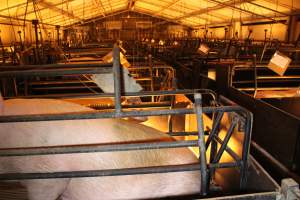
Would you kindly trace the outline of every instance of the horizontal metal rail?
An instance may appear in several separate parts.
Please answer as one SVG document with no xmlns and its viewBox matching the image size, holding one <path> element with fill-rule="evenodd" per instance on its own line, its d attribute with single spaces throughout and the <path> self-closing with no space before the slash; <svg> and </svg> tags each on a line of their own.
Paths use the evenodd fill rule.
<svg viewBox="0 0 300 200">
<path fill-rule="evenodd" d="M 217 95 L 214 91 L 207 89 L 193 89 L 195 90 L 189 89 L 183 89 L 178 90 L 158 91 L 151 91 L 131 92 L 121 92 L 122 96 L 128 96 L 126 97 L 135 96 L 143 97 L 150 96 L 167 96 L 179 94 L 184 94 L 189 95 L 196 93 L 201 93 L 202 95 L 206 94 L 211 96 L 215 101 L 217 96 Z M 55 97 L 53 96 L 60 98 L 79 98 L 100 97 L 114 97 L 114 93 L 91 93 L 87 94 L 63 94 L 59 95 L 59 94 L 52 95 L 33 95 L 13 97 L 9 97 L 6 99 L 23 98 L 39 98 L 43 97 L 44 98 L 45 96 L 48 98 Z"/>
<path fill-rule="evenodd" d="M 178 172 L 189 171 L 199 171 L 200 167 L 199 163 L 195 164 L 171 165 L 162 166 L 133 168 L 117 169 L 98 170 L 80 171 L 57 172 L 43 173 L 16 173 L 0 174 L 0 180 L 18 180 L 39 179 L 46 179 L 69 178 L 73 178 L 96 177 L 110 176 L 133 175 L 147 174 L 166 173 Z M 209 164 L 208 167 L 211 168 L 228 168 L 237 167 L 237 164 L 233 163 L 220 163 L 216 164 Z"/>
<path fill-rule="evenodd" d="M 141 150 L 157 149 L 172 148 L 178 148 L 185 147 L 198 146 L 197 140 L 191 140 L 189 141 L 183 141 L 161 142 L 132 142 L 129 144 L 100 144 L 78 145 L 58 146 L 36 147 L 28 148 L 4 149 L 0 149 L 0 157 L 23 156 L 51 155 L 54 154 L 69 154 L 80 153 L 103 152 L 109 152 Z"/>
<path fill-rule="evenodd" d="M 69 178 L 88 177 L 111 176 L 178 172 L 183 171 L 200 171 L 202 180 L 201 189 L 202 194 L 206 195 L 210 177 L 208 172 L 213 168 L 227 168 L 238 167 L 241 172 L 240 182 L 241 186 L 245 185 L 246 181 L 247 164 L 252 123 L 252 115 L 248 111 L 241 107 L 236 105 L 213 107 L 202 107 L 202 95 L 205 94 L 212 96 L 212 100 L 216 100 L 217 95 L 213 91 L 204 89 L 196 90 L 155 91 L 153 92 L 121 93 L 119 47 L 114 47 L 113 54 L 114 60 L 113 67 L 65 69 L 54 69 L 34 70 L 14 71 L 0 72 L 0 77 L 56 76 L 65 75 L 97 74 L 100 73 L 115 73 L 114 86 L 115 94 L 94 94 L 88 97 L 115 97 L 115 111 L 99 112 L 100 111 L 77 112 L 50 114 L 16 115 L 4 116 L 0 116 L 0 123 L 41 121 L 70 120 L 112 118 L 119 118 L 145 116 L 176 115 L 181 114 L 197 114 L 198 136 L 198 140 L 184 141 L 156 142 L 145 142 L 137 141 L 136 143 L 118 144 L 100 144 L 39 147 L 4 149 L 0 150 L 0 157 L 21 156 L 30 156 L 60 154 L 83 153 L 120 151 L 143 150 L 169 148 L 178 148 L 195 146 L 199 147 L 201 163 L 192 164 L 161 166 L 153 166 L 136 168 L 114 169 L 62 172 L 34 173 L 18 173 L 0 174 L 0 180 L 48 179 L 51 178 Z M 246 118 L 245 133 L 242 156 L 237 158 L 233 162 L 223 163 L 219 163 L 219 159 L 215 159 L 218 163 L 207 164 L 206 159 L 206 146 L 204 142 L 204 133 L 202 113 L 210 114 L 220 112 L 229 112 L 244 113 L 238 116 L 240 121 L 242 116 Z M 128 96 L 151 96 L 174 95 L 177 94 L 193 94 L 195 98 L 195 108 L 186 108 L 130 111 L 122 110 L 121 99 L 121 95 Z M 216 136 L 212 137 L 223 146 L 221 150 L 231 153 L 231 149 L 227 147 L 227 143 L 231 134 L 222 141 Z M 174 132 L 173 135 L 196 134 L 194 133 Z M 67 99 L 67 94 L 62 97 Z M 233 152 L 233 157 L 238 156 Z"/>
<path fill-rule="evenodd" d="M 46 77 L 55 76 L 70 75 L 89 74 L 99 74 L 112 73 L 112 68 L 110 67 L 102 67 L 100 68 L 87 68 L 67 69 L 54 69 L 34 70 L 14 71 L 12 71 L 0 72 L 0 78 L 15 77 L 29 77 L 42 76 Z"/>
<path fill-rule="evenodd" d="M 60 68 L 101 68 L 112 67 L 112 64 L 110 63 L 92 63 L 76 64 L 72 64 L 66 63 L 68 64 L 52 64 L 34 65 L 17 65 L 19 66 L 13 65 L 6 65 L 0 66 L 0 70 L 2 71 L 4 70 L 15 69 L 19 70 L 34 69 L 39 69 L 39 70 L 55 68 L 55 69 Z"/>
<path fill-rule="evenodd" d="M 0 116 L 0 123 L 17 122 L 43 121 L 67 120 L 93 119 L 108 118 L 123 118 L 128 117 L 151 116 L 171 115 L 188 114 L 195 114 L 194 109 L 184 108 L 180 108 L 176 109 L 169 110 L 171 109 L 157 110 L 138 110 L 126 111 L 114 112 L 116 111 L 108 112 L 91 111 L 83 112 L 73 112 L 69 113 L 51 114 L 42 114 L 20 115 L 14 115 Z M 203 113 L 210 114 L 214 112 L 220 112 L 218 111 L 227 112 L 231 112 L 244 111 L 243 107 L 237 106 L 224 106 L 220 107 L 203 107 Z"/>
</svg>

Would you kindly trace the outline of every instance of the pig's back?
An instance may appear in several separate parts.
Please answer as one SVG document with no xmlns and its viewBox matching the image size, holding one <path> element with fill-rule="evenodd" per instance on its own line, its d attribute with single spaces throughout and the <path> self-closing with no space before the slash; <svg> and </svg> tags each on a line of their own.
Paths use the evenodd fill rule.
<svg viewBox="0 0 300 200">
<path fill-rule="evenodd" d="M 140 140 L 171 139 L 164 134 L 152 128 L 130 121 L 119 119 L 90 119 L 86 120 L 74 120 L 52 121 L 30 122 L 7 123 L 1 124 L 0 145 L 3 148 L 9 148 L 11 143 L 13 143 L 15 147 L 29 147 L 38 144 L 41 146 L 75 144 L 106 143 L 121 142 Z M 59 100 L 39 99 L 30 99 L 28 100 L 20 99 L 4 101 L 4 110 L 3 115 L 18 115 L 41 114 L 53 114 L 69 112 L 77 112 L 94 111 L 94 110 L 80 105 Z M 6 142 L 9 138 L 13 139 L 13 142 Z"/>
</svg>

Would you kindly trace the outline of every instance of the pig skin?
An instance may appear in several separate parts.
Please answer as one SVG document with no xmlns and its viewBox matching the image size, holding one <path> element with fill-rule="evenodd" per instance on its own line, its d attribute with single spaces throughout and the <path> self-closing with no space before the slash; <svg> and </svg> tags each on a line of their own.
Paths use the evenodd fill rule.
<svg viewBox="0 0 300 200">
<path fill-rule="evenodd" d="M 88 200 L 111 199 L 145 199 L 181 195 L 200 192 L 200 172 L 176 172 L 174 173 L 122 176 L 108 177 L 62 179 L 32 180 L 20 181 L 28 189 L 28 198 L 31 200 Z M 0 130 L 0 148 L 25 147 L 48 146 L 80 144 L 94 144 L 139 141 L 171 141 L 172 138 L 161 132 L 147 126 L 120 119 L 94 119 L 90 120 L 75 120 L 35 122 L 2 123 Z M 175 149 L 148 150 L 138 151 L 72 154 L 0 158 L 0 173 L 16 172 L 18 173 L 91 170 L 112 169 L 154 166 L 185 164 L 198 162 L 198 160 L 188 148 L 179 148 Z M 92 111 L 92 109 L 72 103 L 58 100 L 40 99 L 15 99 L 2 102 L 3 106 L 2 115 L 42 114 L 51 113 L 71 112 Z"/>
</svg>

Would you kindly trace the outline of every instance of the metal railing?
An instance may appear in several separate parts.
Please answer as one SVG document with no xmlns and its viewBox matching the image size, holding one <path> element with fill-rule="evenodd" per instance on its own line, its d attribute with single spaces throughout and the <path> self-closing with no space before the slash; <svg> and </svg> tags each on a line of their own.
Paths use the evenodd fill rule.
<svg viewBox="0 0 300 200">
<path fill-rule="evenodd" d="M 113 63 L 114 83 L 114 90 L 115 108 L 113 111 L 101 112 L 97 111 L 51 114 L 41 114 L 0 116 L 0 123 L 10 123 L 40 121 L 65 120 L 93 119 L 108 118 L 119 118 L 139 116 L 180 115 L 183 114 L 196 114 L 197 118 L 197 132 L 172 132 L 171 135 L 198 135 L 198 140 L 163 142 L 152 142 L 121 144 L 105 144 L 61 146 L 53 146 L 34 148 L 18 148 L 0 149 L 0 157 L 63 154 L 126 151 L 149 149 L 174 148 L 195 146 L 199 148 L 200 156 L 199 163 L 194 164 L 174 165 L 150 167 L 115 169 L 80 171 L 57 172 L 45 173 L 16 173 L 0 174 L 0 180 L 48 179 L 53 178 L 69 178 L 88 177 L 111 176 L 142 174 L 162 173 L 200 170 L 201 176 L 201 194 L 206 195 L 209 191 L 209 183 L 215 170 L 219 168 L 238 168 L 240 171 L 240 188 L 245 188 L 247 181 L 247 177 L 248 157 L 250 144 L 252 125 L 252 114 L 240 106 L 236 105 L 224 98 L 220 98 L 220 101 L 230 105 L 211 107 L 203 107 L 202 102 L 202 94 L 209 94 L 216 98 L 214 92 L 207 90 L 185 90 L 130 93 L 124 94 L 133 96 L 154 95 L 194 94 L 195 99 L 194 108 L 182 108 L 168 109 L 129 111 L 123 109 L 121 103 L 120 63 L 119 52 L 119 48 L 115 46 L 113 52 L 114 59 Z M 243 129 L 244 133 L 244 137 L 242 154 L 240 157 L 228 144 L 234 129 L 238 123 L 244 123 Z M 221 119 L 224 113 L 235 113 L 236 118 L 231 124 L 223 141 L 218 135 Z M 214 114 L 213 127 L 205 143 L 205 137 L 202 114 Z M 212 148 L 211 159 L 207 163 L 206 153 L 209 145 L 217 146 L 217 144 L 221 144 L 220 148 Z M 221 157 L 225 151 L 233 157 L 233 162 L 220 162 Z M 31 74 L 25 71 L 21 72 L 15 72 L 14 75 L 20 76 L 24 73 L 26 76 Z M 88 71 L 88 73 L 100 73 L 104 71 L 95 69 L 94 71 Z M 44 72 L 40 73 L 36 72 L 35 75 L 40 74 L 47 75 Z M 53 76 L 58 73 L 52 73 Z M 11 77 L 11 74 L 5 74 Z"/>
</svg>

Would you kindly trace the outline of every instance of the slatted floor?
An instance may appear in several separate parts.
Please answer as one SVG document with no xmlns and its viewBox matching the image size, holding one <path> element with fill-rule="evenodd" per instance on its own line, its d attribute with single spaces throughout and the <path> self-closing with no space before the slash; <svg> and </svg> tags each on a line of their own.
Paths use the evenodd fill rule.
<svg viewBox="0 0 300 200">
<path fill-rule="evenodd" d="M 27 195 L 27 193 L 24 187 L 17 183 L 10 183 L 0 182 L 0 200 L 28 200 Z"/>
</svg>

